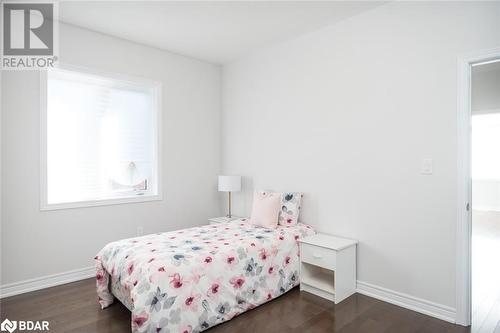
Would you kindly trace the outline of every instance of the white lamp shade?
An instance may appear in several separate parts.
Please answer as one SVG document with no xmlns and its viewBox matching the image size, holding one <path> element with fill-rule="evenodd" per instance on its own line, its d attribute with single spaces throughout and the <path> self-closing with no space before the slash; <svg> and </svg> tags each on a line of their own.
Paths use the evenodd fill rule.
<svg viewBox="0 0 500 333">
<path fill-rule="evenodd" d="M 241 191 L 241 176 L 219 176 L 218 179 L 218 191 L 227 192 L 234 192 Z"/>
</svg>

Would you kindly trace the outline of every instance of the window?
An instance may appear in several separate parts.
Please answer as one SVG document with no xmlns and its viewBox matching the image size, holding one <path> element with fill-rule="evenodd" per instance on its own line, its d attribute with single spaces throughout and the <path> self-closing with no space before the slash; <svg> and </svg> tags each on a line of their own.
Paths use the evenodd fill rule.
<svg viewBox="0 0 500 333">
<path fill-rule="evenodd" d="M 87 72 L 59 69 L 47 71 L 45 90 L 41 92 L 46 98 L 42 116 L 42 209 L 52 209 L 78 207 L 161 199 L 159 184 L 159 137 L 160 129 L 159 96 L 160 88 L 159 84 L 137 79 L 123 78 L 109 75 L 103 76 Z"/>
</svg>

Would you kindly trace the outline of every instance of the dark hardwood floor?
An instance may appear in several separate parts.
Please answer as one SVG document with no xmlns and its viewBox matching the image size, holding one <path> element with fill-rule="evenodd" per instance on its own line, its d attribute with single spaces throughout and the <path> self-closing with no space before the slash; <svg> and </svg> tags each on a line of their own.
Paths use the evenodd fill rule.
<svg viewBox="0 0 500 333">
<path fill-rule="evenodd" d="M 455 325 L 408 310 L 362 295 L 356 294 L 336 305 L 323 299 L 301 291 L 296 288 L 290 292 L 253 310 L 247 312 L 227 322 L 210 329 L 207 333 L 252 332 L 264 333 L 269 332 L 303 332 L 376 333 L 383 332 L 406 333 L 453 333 L 471 332 L 468 328 Z M 0 300 L 1 321 L 7 318 L 11 320 L 48 320 L 50 324 L 50 332 L 80 332 L 84 333 L 103 332 L 130 332 L 130 312 L 118 302 L 103 311 L 97 306 L 94 278 Z"/>
</svg>

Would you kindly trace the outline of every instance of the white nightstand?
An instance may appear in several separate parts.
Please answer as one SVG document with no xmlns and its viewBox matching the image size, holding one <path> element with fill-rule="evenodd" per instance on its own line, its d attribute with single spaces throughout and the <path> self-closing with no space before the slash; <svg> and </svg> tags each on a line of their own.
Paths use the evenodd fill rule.
<svg viewBox="0 0 500 333">
<path fill-rule="evenodd" d="M 316 234 L 300 240 L 300 289 L 330 300 L 336 303 L 340 302 L 356 292 L 356 247 L 357 241 L 349 239 L 322 234 Z"/>
<path fill-rule="evenodd" d="M 221 217 L 209 218 L 208 220 L 210 225 L 211 224 L 215 224 L 229 222 L 235 220 L 240 219 L 240 217 L 234 216 L 230 217 L 232 218 L 225 217 Z"/>
</svg>

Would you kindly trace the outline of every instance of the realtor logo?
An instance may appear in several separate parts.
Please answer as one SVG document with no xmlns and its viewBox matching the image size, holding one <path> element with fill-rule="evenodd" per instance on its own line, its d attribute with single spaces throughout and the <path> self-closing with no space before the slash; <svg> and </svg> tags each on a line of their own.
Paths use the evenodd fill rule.
<svg viewBox="0 0 500 333">
<path fill-rule="evenodd" d="M 15 3 L 5 3 L 3 7 L 4 37 L 4 55 L 53 55 L 54 34 L 53 11 L 54 4 L 50 3 L 25 3 L 21 4 Z"/>
<path fill-rule="evenodd" d="M 55 16 L 56 10 L 56 3 L 48 2 L 42 2 L 26 3 L 15 1 L 17 2 L 2 2 L 2 69 L 38 69 L 42 68 L 53 67 L 54 61 L 57 60 L 56 53 L 57 21 Z"/>
<path fill-rule="evenodd" d="M 15 321 L 10 321 L 9 319 L 5 319 L 0 325 L 0 330 L 3 331 L 7 331 L 11 333 L 15 331 L 17 327 L 17 322 Z"/>
</svg>

